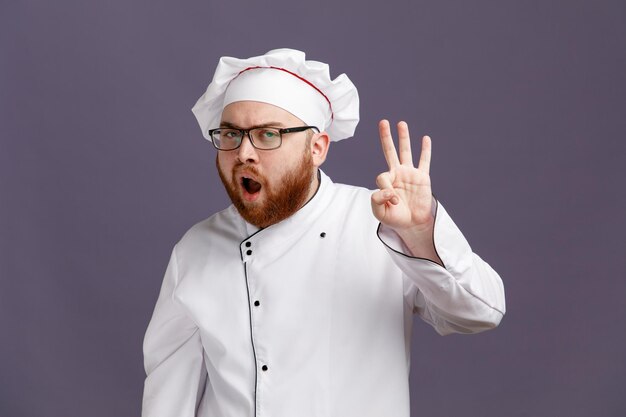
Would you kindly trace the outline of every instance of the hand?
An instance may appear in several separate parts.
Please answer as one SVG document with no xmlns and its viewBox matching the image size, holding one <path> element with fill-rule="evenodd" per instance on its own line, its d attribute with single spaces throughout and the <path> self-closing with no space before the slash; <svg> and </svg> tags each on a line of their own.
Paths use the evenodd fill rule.
<svg viewBox="0 0 626 417">
<path fill-rule="evenodd" d="M 375 217 L 383 224 L 393 229 L 401 236 L 430 233 L 433 227 L 434 219 L 432 208 L 433 201 L 429 171 L 431 155 L 431 139 L 427 136 L 422 137 L 422 145 L 419 163 L 416 169 L 413 164 L 408 126 L 404 121 L 397 124 L 399 143 L 399 158 L 395 148 L 388 120 L 382 120 L 379 124 L 379 133 L 384 154 L 390 170 L 381 174 L 375 179 L 379 190 L 373 193 L 371 197 L 372 210 Z"/>
</svg>

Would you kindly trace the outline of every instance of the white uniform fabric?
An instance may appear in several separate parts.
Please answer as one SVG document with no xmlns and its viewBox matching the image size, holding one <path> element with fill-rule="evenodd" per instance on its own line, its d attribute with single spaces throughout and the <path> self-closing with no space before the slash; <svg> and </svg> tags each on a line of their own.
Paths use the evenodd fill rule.
<svg viewBox="0 0 626 417">
<path fill-rule="evenodd" d="M 317 127 L 321 131 L 325 131 L 332 121 L 332 110 L 330 104 L 321 92 L 294 74 L 286 71 L 270 68 L 250 69 L 240 74 L 231 81 L 224 95 L 224 108 L 232 103 L 240 101 L 255 101 L 272 104 L 289 112 L 301 120 L 305 125 Z"/>
<path fill-rule="evenodd" d="M 416 312 L 441 334 L 478 332 L 497 326 L 505 311 L 503 285 L 497 273 L 476 255 L 440 204 L 436 213 L 434 237 L 436 248 L 446 268 L 434 262 L 401 254 L 402 244 L 395 234 L 381 227 L 377 238 L 378 223 L 370 211 L 370 190 L 334 183 L 321 172 L 321 184 L 315 196 L 302 209 L 284 221 L 259 231 L 243 220 L 232 206 L 193 226 L 175 246 L 144 342 L 146 377 L 142 417 L 352 417 L 409 416 L 409 364 L 412 312 Z"/>
</svg>

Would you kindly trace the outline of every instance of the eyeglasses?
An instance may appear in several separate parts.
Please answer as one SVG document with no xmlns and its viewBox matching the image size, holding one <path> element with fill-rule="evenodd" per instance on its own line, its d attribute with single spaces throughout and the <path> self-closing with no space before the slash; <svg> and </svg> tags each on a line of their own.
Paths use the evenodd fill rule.
<svg viewBox="0 0 626 417">
<path fill-rule="evenodd" d="M 219 150 L 233 150 L 239 148 L 245 136 L 248 135 L 253 147 L 263 150 L 269 150 L 279 148 L 282 143 L 282 137 L 284 134 L 300 132 L 310 129 L 314 129 L 319 134 L 319 129 L 314 126 L 301 126 L 299 127 L 286 128 L 262 127 L 257 127 L 249 129 L 222 128 L 212 129 L 208 132 L 215 148 Z"/>
</svg>

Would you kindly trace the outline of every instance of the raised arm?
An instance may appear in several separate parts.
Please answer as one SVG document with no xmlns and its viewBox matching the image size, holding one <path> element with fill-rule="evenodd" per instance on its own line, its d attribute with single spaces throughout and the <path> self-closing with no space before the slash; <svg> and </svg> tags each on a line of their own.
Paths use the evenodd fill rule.
<svg viewBox="0 0 626 417">
<path fill-rule="evenodd" d="M 403 122 L 398 123 L 399 147 L 399 156 L 395 149 L 388 122 L 384 120 L 378 125 L 384 154 L 390 169 L 378 176 L 377 183 L 380 189 L 372 194 L 371 201 L 374 215 L 380 222 L 378 234 L 396 264 L 416 289 L 412 294 L 415 310 L 441 334 L 478 332 L 498 326 L 505 312 L 505 301 L 502 281 L 497 273 L 471 249 L 469 244 L 442 206 L 432 195 L 429 173 L 431 150 L 431 139 L 423 136 L 420 159 L 417 169 L 413 166 L 408 126 Z"/>
</svg>

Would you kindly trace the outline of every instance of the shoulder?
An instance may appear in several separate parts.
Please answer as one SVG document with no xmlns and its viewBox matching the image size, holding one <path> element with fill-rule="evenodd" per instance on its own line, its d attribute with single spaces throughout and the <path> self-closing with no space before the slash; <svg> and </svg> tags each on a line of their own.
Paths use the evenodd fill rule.
<svg viewBox="0 0 626 417">
<path fill-rule="evenodd" d="M 363 187 L 346 184 L 340 183 L 333 183 L 333 185 L 337 193 L 338 193 L 349 198 L 362 198 L 367 197 L 368 199 L 372 192 L 373 191 Z"/>
<path fill-rule="evenodd" d="M 341 202 L 346 204 L 370 207 L 370 199 L 373 191 L 363 187 L 339 183 L 333 183 L 333 187 L 334 194 L 333 199 L 337 202 Z"/>
<path fill-rule="evenodd" d="M 227 208 L 218 212 L 203 220 L 196 223 L 186 231 L 176 245 L 177 254 L 193 252 L 205 250 L 209 246 L 214 243 L 216 238 L 229 240 L 232 239 L 240 239 L 241 220 L 235 209 L 232 205 Z"/>
<path fill-rule="evenodd" d="M 371 211 L 371 195 L 373 191 L 363 187 L 339 183 L 333 183 L 331 188 L 333 193 L 331 210 L 339 217 L 346 227 L 350 225 L 358 225 L 364 230 L 376 229 L 378 223 Z"/>
</svg>

